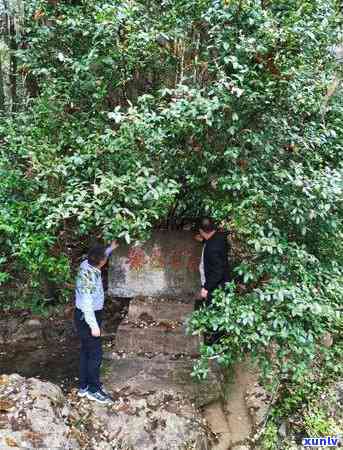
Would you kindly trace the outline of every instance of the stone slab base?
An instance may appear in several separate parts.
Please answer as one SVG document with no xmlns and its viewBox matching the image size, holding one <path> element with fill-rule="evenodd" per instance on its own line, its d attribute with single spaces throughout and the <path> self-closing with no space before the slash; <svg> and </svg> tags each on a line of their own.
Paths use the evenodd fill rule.
<svg viewBox="0 0 343 450">
<path fill-rule="evenodd" d="M 116 390 L 127 389 L 132 395 L 161 390 L 184 393 L 198 407 L 200 407 L 219 400 L 223 396 L 221 385 L 220 375 L 214 365 L 211 365 L 207 381 L 201 382 L 197 382 L 191 375 L 195 361 L 189 359 L 181 360 L 169 360 L 165 357 L 149 359 L 136 357 L 137 358 L 123 358 L 105 362 L 105 373 L 103 377 L 104 382 L 109 389 Z"/>
<path fill-rule="evenodd" d="M 181 302 L 176 300 L 170 300 L 150 298 L 137 298 L 130 301 L 128 320 L 132 322 L 137 322 L 142 321 L 147 322 L 172 321 L 183 322 L 185 318 L 191 315 L 194 309 L 194 301 Z"/>
<path fill-rule="evenodd" d="M 129 353 L 157 353 L 178 354 L 183 353 L 198 356 L 201 342 L 200 336 L 186 336 L 184 327 L 173 328 L 167 322 L 163 325 L 140 328 L 129 323 L 124 323 L 119 326 L 116 337 L 115 344 L 117 350 Z"/>
</svg>

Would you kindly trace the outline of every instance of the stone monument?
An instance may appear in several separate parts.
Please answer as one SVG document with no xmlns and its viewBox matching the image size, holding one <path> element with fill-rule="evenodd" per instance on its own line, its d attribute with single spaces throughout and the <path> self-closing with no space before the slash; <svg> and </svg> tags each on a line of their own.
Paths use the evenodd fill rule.
<svg viewBox="0 0 343 450">
<path fill-rule="evenodd" d="M 151 239 L 142 245 L 130 246 L 121 245 L 111 258 L 109 270 L 109 295 L 114 297 L 131 298 L 139 297 L 170 298 L 177 298 L 194 297 L 200 289 L 199 266 L 202 248 L 201 244 L 193 239 L 194 232 L 186 231 L 159 231 L 153 233 Z"/>
</svg>

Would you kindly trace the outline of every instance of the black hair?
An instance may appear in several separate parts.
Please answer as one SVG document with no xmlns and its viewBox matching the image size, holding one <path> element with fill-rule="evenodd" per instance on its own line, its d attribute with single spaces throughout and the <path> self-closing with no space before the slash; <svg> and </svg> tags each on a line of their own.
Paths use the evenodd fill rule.
<svg viewBox="0 0 343 450">
<path fill-rule="evenodd" d="M 216 225 L 214 221 L 211 217 L 206 216 L 205 218 L 204 216 L 201 220 L 200 228 L 206 232 L 211 232 L 217 229 Z"/>
<path fill-rule="evenodd" d="M 93 266 L 98 266 L 101 262 L 102 260 L 106 259 L 106 255 L 105 250 L 106 252 L 106 247 L 101 245 L 97 245 L 93 247 L 88 251 L 88 262 Z"/>
</svg>

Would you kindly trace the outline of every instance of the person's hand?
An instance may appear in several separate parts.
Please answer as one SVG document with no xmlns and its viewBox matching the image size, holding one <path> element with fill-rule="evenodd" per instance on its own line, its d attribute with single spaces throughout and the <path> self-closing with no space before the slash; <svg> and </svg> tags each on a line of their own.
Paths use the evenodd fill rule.
<svg viewBox="0 0 343 450">
<path fill-rule="evenodd" d="M 100 337 L 101 334 L 100 329 L 99 327 L 95 327 L 97 328 L 92 328 L 91 331 L 92 336 L 95 337 Z"/>
<path fill-rule="evenodd" d="M 117 247 L 118 249 L 119 244 L 117 240 L 113 240 L 110 245 L 110 246 L 113 252 Z"/>
<path fill-rule="evenodd" d="M 207 235 L 205 231 L 201 229 L 199 229 L 199 233 L 202 239 L 202 240 L 206 240 L 207 239 Z"/>
<path fill-rule="evenodd" d="M 201 294 L 201 298 L 206 299 L 208 295 L 208 291 L 204 288 L 202 288 L 201 291 L 200 296 Z"/>
<path fill-rule="evenodd" d="M 203 240 L 203 238 L 200 234 L 196 234 L 194 237 L 194 239 L 200 242 L 204 241 Z"/>
</svg>

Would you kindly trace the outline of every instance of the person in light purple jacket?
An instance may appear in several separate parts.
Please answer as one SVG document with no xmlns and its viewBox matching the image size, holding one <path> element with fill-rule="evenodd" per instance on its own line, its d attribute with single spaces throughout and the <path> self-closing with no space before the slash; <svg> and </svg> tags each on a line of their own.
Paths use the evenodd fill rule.
<svg viewBox="0 0 343 450">
<path fill-rule="evenodd" d="M 101 325 L 102 319 L 102 312 L 104 304 L 104 293 L 101 275 L 101 269 L 106 263 L 110 255 L 118 246 L 117 241 L 113 241 L 109 247 L 105 247 L 100 245 L 91 248 L 88 253 L 88 258 L 81 263 L 76 281 L 74 322 L 80 338 L 80 365 L 79 388 L 78 395 L 98 402 L 104 404 L 112 403 L 112 399 L 103 388 L 100 379 L 100 371 L 102 360 Z"/>
</svg>

